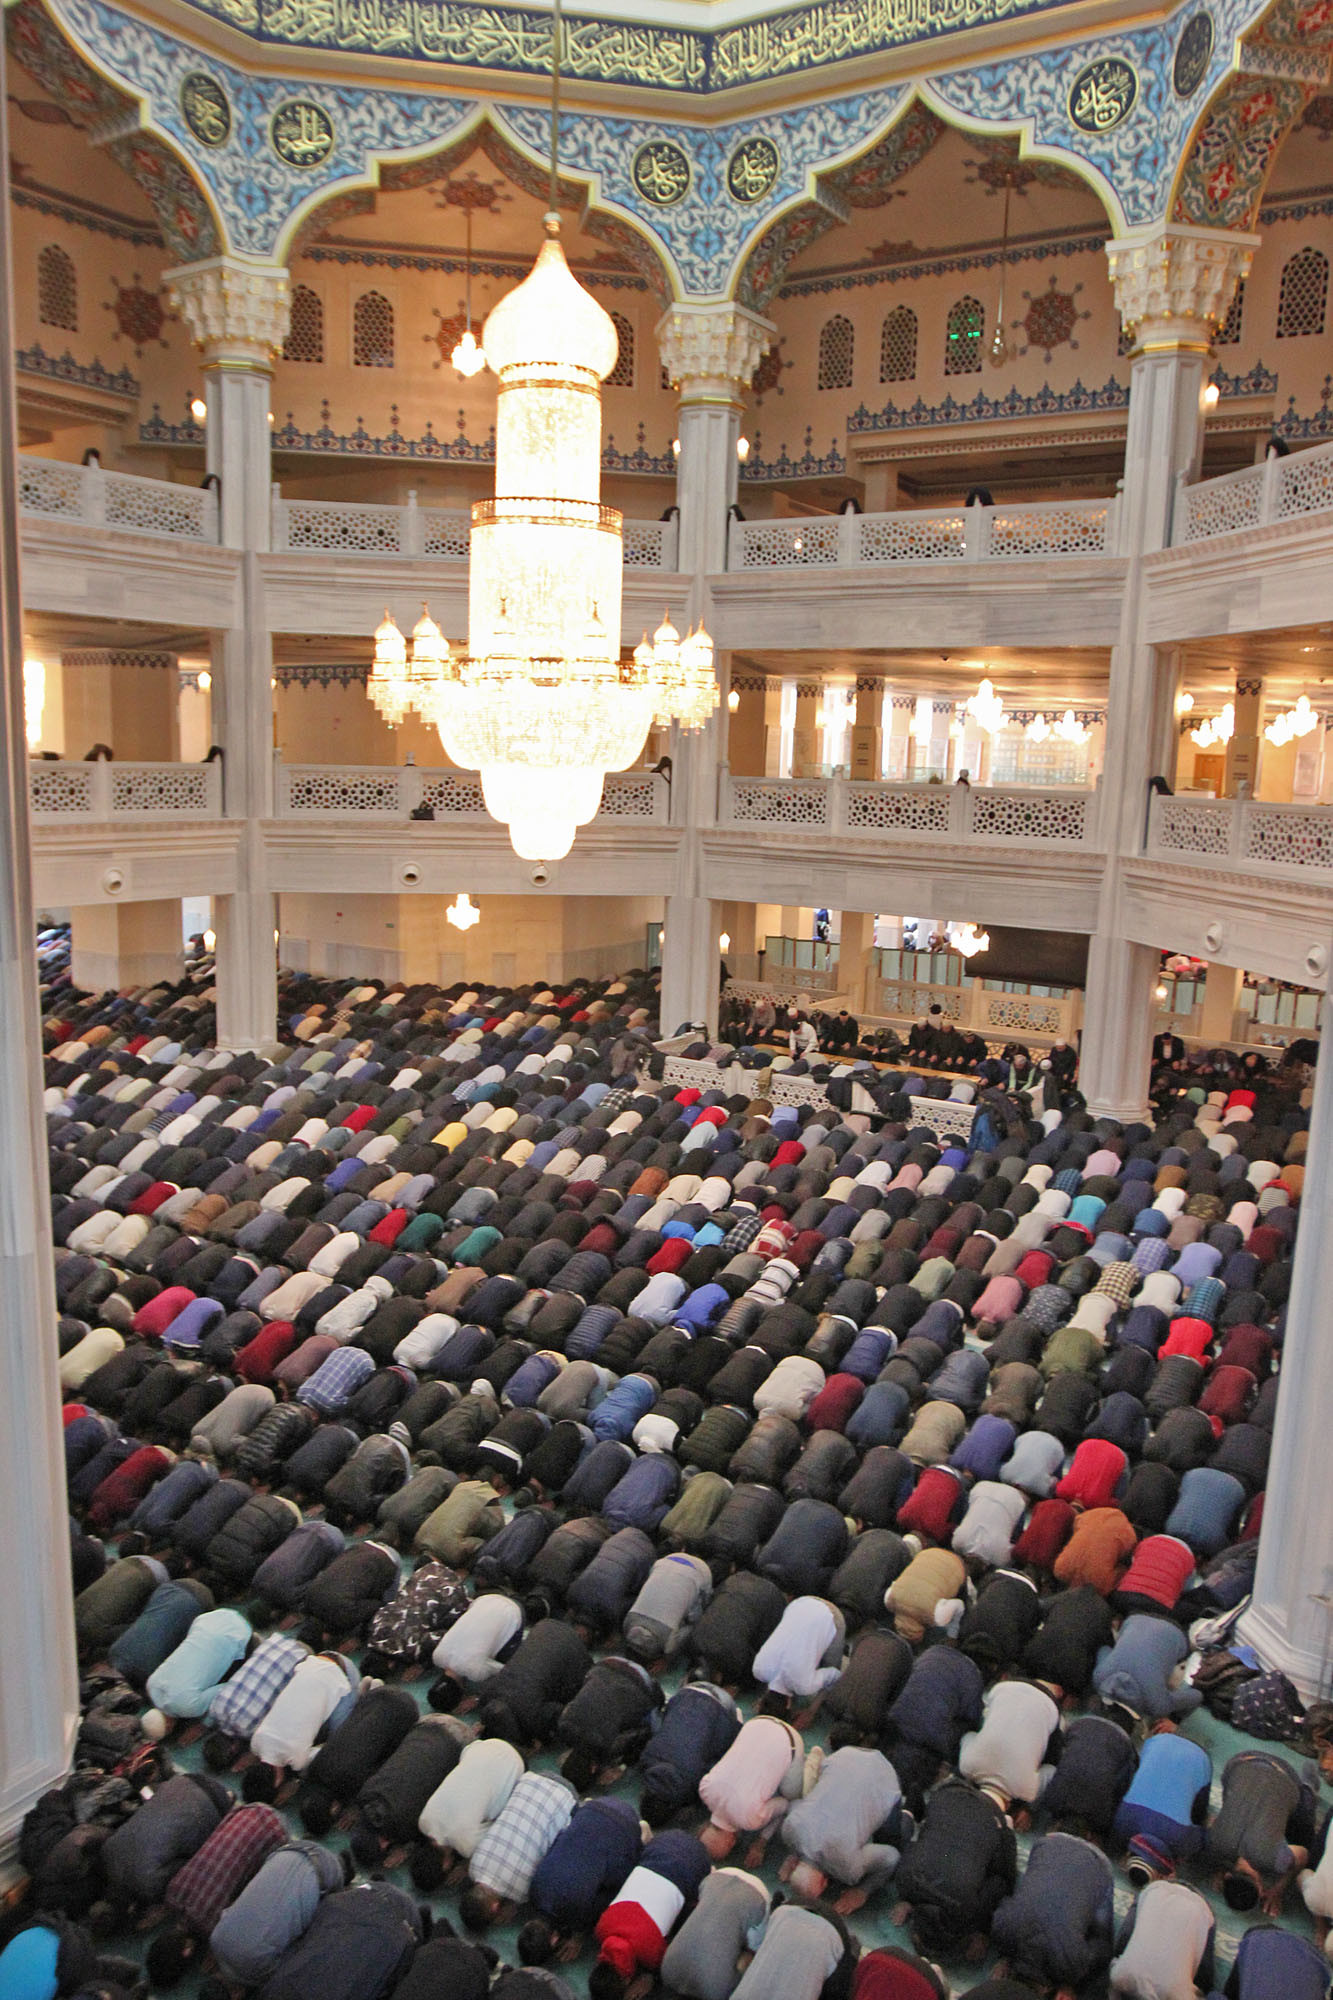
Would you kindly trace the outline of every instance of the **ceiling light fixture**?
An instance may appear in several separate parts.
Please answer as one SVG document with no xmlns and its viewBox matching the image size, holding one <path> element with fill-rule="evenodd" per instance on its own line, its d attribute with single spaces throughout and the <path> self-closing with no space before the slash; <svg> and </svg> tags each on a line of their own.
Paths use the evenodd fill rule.
<svg viewBox="0 0 1333 2000">
<path fill-rule="evenodd" d="M 549 186 L 544 242 L 529 276 L 493 308 L 483 328 L 484 357 L 498 379 L 494 497 L 473 503 L 470 544 L 467 654 L 455 654 L 427 612 L 413 634 L 411 655 L 390 614 L 377 631 L 369 697 L 391 723 L 413 709 L 435 725 L 452 762 L 480 773 L 487 812 L 507 826 L 519 858 L 547 862 L 561 859 L 600 804 L 605 772 L 627 768 L 639 756 L 653 720 L 697 729 L 718 705 L 712 641 L 701 626 L 682 639 L 668 619 L 628 662 L 621 659 L 622 515 L 600 502 L 601 383 L 615 366 L 619 345 L 612 318 L 571 273 L 560 242 L 558 155 L 562 14 L 559 0 L 553 8 Z"/>
<path fill-rule="evenodd" d="M 465 208 L 466 249 L 465 310 L 465 329 L 451 352 L 450 361 L 455 370 L 463 379 L 471 379 L 486 367 L 486 357 L 474 334 L 471 306 L 472 250 L 472 228 L 473 210 L 470 202 Z"/>
<path fill-rule="evenodd" d="M 1090 739 L 1091 730 L 1078 721 L 1072 708 L 1066 710 L 1061 717 L 1053 726 L 1052 733 L 1062 740 L 1077 746 L 1085 745 Z"/>
<path fill-rule="evenodd" d="M 1266 726 L 1264 733 L 1266 740 L 1275 747 L 1281 747 L 1290 742 L 1308 735 L 1318 726 L 1320 719 L 1318 712 L 1314 710 L 1306 696 L 1302 693 L 1293 709 L 1281 712 Z"/>
<path fill-rule="evenodd" d="M 1025 734 L 1028 739 L 1035 743 L 1042 743 L 1052 735 L 1052 729 L 1043 712 L 1039 713 L 1026 725 Z"/>
<path fill-rule="evenodd" d="M 983 678 L 976 692 L 964 704 L 965 711 L 970 714 L 982 729 L 993 735 L 1005 727 L 1009 720 L 1002 698 L 998 694 L 989 678 Z"/>
<path fill-rule="evenodd" d="M 480 922 L 481 912 L 471 901 L 469 892 L 463 891 L 458 893 L 453 903 L 447 906 L 445 914 L 447 922 L 461 932 L 465 932 Z"/>
<path fill-rule="evenodd" d="M 975 923 L 970 922 L 964 925 L 951 927 L 950 936 L 953 945 L 967 960 L 990 948 L 989 932 L 978 932 Z"/>
<path fill-rule="evenodd" d="M 1007 174 L 1005 179 L 1002 245 L 1000 265 L 999 294 L 995 326 L 988 352 L 988 359 L 991 366 L 998 369 L 1006 364 L 1011 356 L 1005 329 L 1004 306 L 1009 229 L 1010 205 L 1013 183 L 1012 178 Z"/>
<path fill-rule="evenodd" d="M 207 413 L 207 404 L 202 396 L 194 396 L 189 403 L 189 413 L 196 424 L 202 424 L 206 421 Z"/>
<path fill-rule="evenodd" d="M 1234 703 L 1227 703 L 1218 717 L 1206 719 L 1189 730 L 1190 739 L 1200 748 L 1207 749 L 1228 742 L 1234 734 L 1235 720 Z"/>
</svg>

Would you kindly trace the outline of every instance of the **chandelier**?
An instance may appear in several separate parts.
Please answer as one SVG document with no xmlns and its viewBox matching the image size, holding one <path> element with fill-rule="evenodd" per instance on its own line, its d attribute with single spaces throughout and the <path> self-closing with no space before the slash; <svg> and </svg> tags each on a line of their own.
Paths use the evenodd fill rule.
<svg viewBox="0 0 1333 2000">
<path fill-rule="evenodd" d="M 1214 745 L 1228 743 L 1234 734 L 1235 720 L 1234 703 L 1227 703 L 1218 717 L 1206 719 L 1189 730 L 1189 735 L 1197 747 L 1207 749 Z"/>
<path fill-rule="evenodd" d="M 1281 747 L 1290 742 L 1310 734 L 1318 725 L 1320 719 L 1318 712 L 1314 710 L 1306 696 L 1302 693 L 1294 708 L 1280 713 L 1266 727 L 1264 733 L 1266 740 L 1275 747 Z"/>
<path fill-rule="evenodd" d="M 450 760 L 480 773 L 486 810 L 508 826 L 513 849 L 523 859 L 548 862 L 563 857 L 600 805 L 604 775 L 634 763 L 654 722 L 700 729 L 718 704 L 711 640 L 701 625 L 682 638 L 668 619 L 625 660 L 621 660 L 622 514 L 600 502 L 600 383 L 615 367 L 619 342 L 611 317 L 572 275 L 560 243 L 557 203 L 561 8 L 554 10 L 550 177 L 544 242 L 529 276 L 490 312 L 482 332 L 484 359 L 498 379 L 494 497 L 472 505 L 467 652 L 454 653 L 425 609 L 409 648 L 389 613 L 377 631 L 368 696 L 391 726 L 413 709 L 436 727 Z"/>
<path fill-rule="evenodd" d="M 964 925 L 951 927 L 949 934 L 951 943 L 960 954 L 969 959 L 977 954 L 988 950 L 990 945 L 989 932 L 978 932 L 975 923 L 970 922 Z"/>
<path fill-rule="evenodd" d="M 1084 745 L 1089 742 L 1091 733 L 1090 728 L 1079 722 L 1072 708 L 1066 710 L 1060 718 L 1052 727 L 1052 733 L 1057 737 L 1074 745 Z"/>
<path fill-rule="evenodd" d="M 989 678 L 983 678 L 976 692 L 964 704 L 965 711 L 972 716 L 981 728 L 992 735 L 1005 727 L 1009 719 L 1002 700 Z"/>
</svg>

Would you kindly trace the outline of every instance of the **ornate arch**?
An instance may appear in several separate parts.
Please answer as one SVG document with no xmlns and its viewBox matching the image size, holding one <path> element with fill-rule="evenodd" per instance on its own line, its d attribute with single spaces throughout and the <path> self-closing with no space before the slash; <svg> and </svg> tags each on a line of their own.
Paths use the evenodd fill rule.
<svg viewBox="0 0 1333 2000">
<path fill-rule="evenodd" d="M 894 184 L 926 157 L 948 125 L 974 138 L 979 152 L 1008 172 L 1022 159 L 1029 178 L 1085 187 L 1095 194 L 1114 226 L 1119 217 L 1114 193 L 1095 167 L 1057 148 L 1033 144 L 1028 123 L 1013 119 L 989 124 L 964 117 L 924 86 L 897 111 L 888 127 L 866 148 L 831 169 L 811 176 L 812 191 L 790 204 L 766 226 L 746 250 L 736 283 L 736 300 L 751 310 L 763 313 L 781 285 L 791 261 L 822 234 L 846 220 L 854 210 L 883 205 Z"/>
<path fill-rule="evenodd" d="M 377 191 L 407 191 L 450 179 L 470 158 L 479 154 L 521 190 L 544 202 L 547 194 L 547 171 L 499 124 L 495 107 L 480 106 L 463 131 L 452 135 L 427 154 L 410 160 L 379 161 L 372 184 L 317 193 L 292 216 L 280 241 L 280 254 L 290 264 L 313 239 L 336 221 L 372 210 Z M 558 180 L 558 208 L 577 216 L 583 231 L 609 246 L 641 276 L 663 308 L 674 302 L 672 275 L 660 248 L 640 230 L 595 205 L 588 182 L 564 172 Z"/>
<path fill-rule="evenodd" d="M 168 251 L 177 262 L 187 263 L 218 255 L 226 248 L 221 224 L 206 190 L 191 171 L 186 159 L 156 132 L 141 127 L 141 101 L 103 75 L 64 37 L 39 0 L 19 0 L 6 11 L 7 51 L 89 136 L 89 144 L 100 145 L 143 190 L 152 205 Z"/>
<path fill-rule="evenodd" d="M 1333 49 L 1333 0 L 1276 0 L 1259 23 L 1242 40 L 1238 67 L 1217 87 L 1194 125 L 1177 170 L 1169 211 L 1172 220 L 1193 225 L 1244 231 L 1254 227 L 1266 180 L 1280 146 L 1327 80 L 1329 54 Z"/>
</svg>

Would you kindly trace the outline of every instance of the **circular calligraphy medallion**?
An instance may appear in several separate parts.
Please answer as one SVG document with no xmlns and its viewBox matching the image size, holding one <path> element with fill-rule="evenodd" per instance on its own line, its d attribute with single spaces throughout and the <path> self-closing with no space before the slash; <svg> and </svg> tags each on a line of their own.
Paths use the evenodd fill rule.
<svg viewBox="0 0 1333 2000">
<path fill-rule="evenodd" d="M 232 123 L 231 107 L 226 93 L 209 73 L 194 70 L 184 77 L 180 86 L 179 97 L 182 115 L 189 130 L 200 143 L 211 148 L 222 146 L 230 135 Z"/>
<path fill-rule="evenodd" d="M 1130 64 L 1120 58 L 1108 57 L 1087 63 L 1075 78 L 1069 94 L 1068 107 L 1070 120 L 1078 129 L 1091 134 L 1103 134 L 1121 124 L 1131 111 L 1138 95 L 1138 77 Z"/>
<path fill-rule="evenodd" d="M 308 100 L 291 100 L 279 106 L 271 120 L 270 135 L 273 149 L 284 162 L 295 168 L 308 169 L 318 165 L 329 155 L 335 143 L 335 132 L 332 120 L 322 106 Z"/>
<path fill-rule="evenodd" d="M 1211 15 L 1202 10 L 1189 20 L 1181 33 L 1175 52 L 1172 74 L 1173 88 L 1178 98 L 1187 99 L 1197 91 L 1207 71 L 1214 49 L 1214 27 Z"/>
<path fill-rule="evenodd" d="M 728 190 L 737 202 L 748 204 L 762 199 L 772 188 L 778 176 L 781 159 L 777 147 L 764 135 L 755 135 L 738 145 L 728 161 L 726 177 Z"/>
<path fill-rule="evenodd" d="M 691 169 L 688 157 L 682 149 L 671 141 L 657 140 L 642 145 L 636 153 L 631 166 L 631 176 L 635 189 L 644 200 L 655 206 L 664 207 L 674 205 L 684 197 L 690 185 Z"/>
</svg>

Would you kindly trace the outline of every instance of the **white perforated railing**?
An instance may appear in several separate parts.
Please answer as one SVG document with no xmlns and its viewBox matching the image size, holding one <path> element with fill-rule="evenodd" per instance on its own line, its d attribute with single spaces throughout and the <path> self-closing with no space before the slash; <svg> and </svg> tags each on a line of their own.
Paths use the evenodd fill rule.
<svg viewBox="0 0 1333 2000">
<path fill-rule="evenodd" d="M 36 760 L 29 763 L 29 792 L 31 815 L 35 822 L 216 818 L 223 812 L 221 764 L 74 762 Z"/>
<path fill-rule="evenodd" d="M 1154 858 L 1211 864 L 1224 859 L 1244 868 L 1257 866 L 1305 876 L 1333 877 L 1333 808 L 1256 801 L 1196 799 L 1181 797 L 1154 797 L 1150 817 L 1146 852 Z"/>
<path fill-rule="evenodd" d="M 19 507 L 22 514 L 178 541 L 216 543 L 218 536 L 216 491 L 104 470 L 98 464 L 78 465 L 21 455 L 17 463 Z"/>
<path fill-rule="evenodd" d="M 720 787 L 720 823 L 744 829 L 813 829 L 835 835 L 1089 848 L 1096 843 L 1096 793 L 1090 790 L 1025 788 L 999 789 L 954 785 L 854 783 L 839 779 L 777 779 L 733 776 L 724 772 Z"/>
<path fill-rule="evenodd" d="M 981 506 L 936 511 L 907 509 L 885 514 L 852 514 L 732 523 L 729 545 L 729 569 L 869 567 L 906 562 L 943 563 L 1098 556 L 1117 553 L 1117 500 L 1101 500 L 1027 503 L 1009 507 Z"/>
<path fill-rule="evenodd" d="M 412 766 L 310 766 L 279 763 L 276 767 L 275 799 L 280 818 L 337 818 L 405 820 L 424 807 L 437 823 L 490 823 L 477 773 Z M 666 785 L 650 772 L 630 771 L 606 775 L 598 820 L 649 824 L 665 822 L 668 798 Z"/>
<path fill-rule="evenodd" d="M 272 500 L 272 547 L 278 551 L 308 551 L 430 558 L 464 563 L 468 562 L 471 512 L 419 505 L 415 491 L 409 491 L 405 505 L 285 498 L 275 485 Z M 625 567 L 671 572 L 676 564 L 677 532 L 676 522 L 625 520 L 622 530 Z"/>
<path fill-rule="evenodd" d="M 1311 448 L 1178 489 L 1173 540 L 1181 544 L 1333 509 L 1333 442 Z"/>
</svg>

